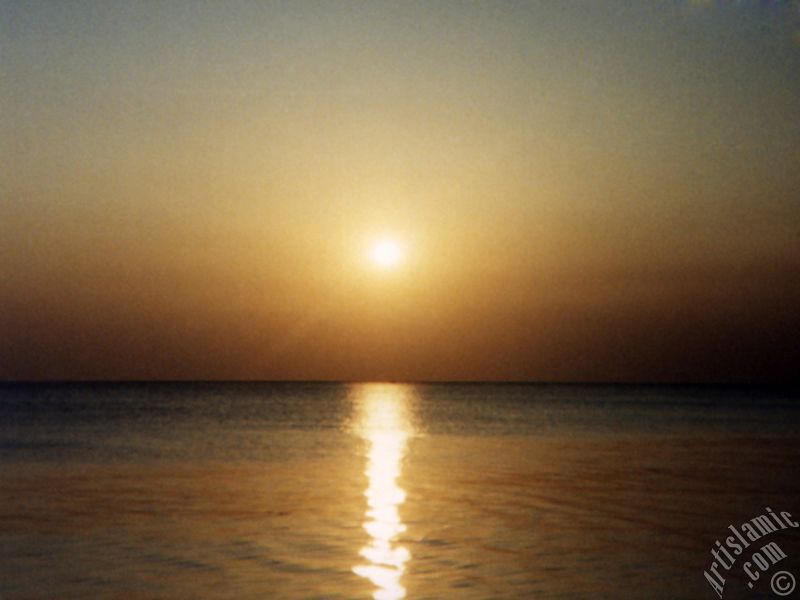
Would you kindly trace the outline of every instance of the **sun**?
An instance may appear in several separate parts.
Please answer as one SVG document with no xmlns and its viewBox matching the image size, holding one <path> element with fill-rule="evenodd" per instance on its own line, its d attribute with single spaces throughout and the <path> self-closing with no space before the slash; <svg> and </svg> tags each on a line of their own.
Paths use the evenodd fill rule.
<svg viewBox="0 0 800 600">
<path fill-rule="evenodd" d="M 389 269 L 397 266 L 402 261 L 404 254 L 404 249 L 399 243 L 391 239 L 385 238 L 376 242 L 371 249 L 370 256 L 374 263 L 384 269 Z"/>
</svg>

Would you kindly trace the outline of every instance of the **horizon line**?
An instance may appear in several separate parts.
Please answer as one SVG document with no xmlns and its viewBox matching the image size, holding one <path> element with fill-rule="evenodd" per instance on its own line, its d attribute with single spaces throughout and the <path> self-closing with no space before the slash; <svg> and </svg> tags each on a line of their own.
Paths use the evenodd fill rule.
<svg viewBox="0 0 800 600">
<path fill-rule="evenodd" d="M 800 387 L 800 380 L 794 381 L 714 381 L 602 380 L 536 380 L 518 379 L 500 380 L 488 379 L 484 380 L 438 379 L 403 380 L 385 379 L 259 379 L 255 378 L 239 379 L 166 378 L 162 379 L 129 378 L 78 378 L 6 379 L 0 378 L 0 385 L 34 385 L 129 384 L 272 384 L 367 385 L 496 385 L 612 386 L 695 387 L 771 387 L 796 388 Z"/>
</svg>

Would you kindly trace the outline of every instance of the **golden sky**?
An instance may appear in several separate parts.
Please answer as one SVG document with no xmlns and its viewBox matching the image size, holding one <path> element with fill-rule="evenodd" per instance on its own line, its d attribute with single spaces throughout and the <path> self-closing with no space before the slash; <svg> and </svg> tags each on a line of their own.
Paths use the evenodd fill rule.
<svg viewBox="0 0 800 600">
<path fill-rule="evenodd" d="M 800 18 L 798 2 L 595 2 L 225 2 L 0 2 L 0 377 L 8 379 L 208 379 L 778 381 L 792 380 L 800 354 Z M 385 237 L 403 245 L 403 259 L 386 270 L 370 259 L 371 247 Z"/>
</svg>

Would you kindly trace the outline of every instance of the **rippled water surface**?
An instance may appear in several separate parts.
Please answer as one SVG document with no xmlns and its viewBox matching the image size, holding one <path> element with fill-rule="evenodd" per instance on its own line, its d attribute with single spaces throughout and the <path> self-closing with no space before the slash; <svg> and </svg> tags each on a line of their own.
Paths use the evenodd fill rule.
<svg viewBox="0 0 800 600">
<path fill-rule="evenodd" d="M 0 599 L 48 598 L 378 598 L 715 598 L 703 575 L 712 561 L 710 550 L 731 523 L 742 523 L 770 507 L 800 515 L 800 480 L 796 477 L 800 443 L 797 390 L 704 387 L 526 385 L 254 384 L 69 384 L 0 386 Z M 799 531 L 785 531 L 779 541 L 789 556 L 782 564 L 800 566 Z M 753 597 L 733 569 L 724 597 Z"/>
</svg>

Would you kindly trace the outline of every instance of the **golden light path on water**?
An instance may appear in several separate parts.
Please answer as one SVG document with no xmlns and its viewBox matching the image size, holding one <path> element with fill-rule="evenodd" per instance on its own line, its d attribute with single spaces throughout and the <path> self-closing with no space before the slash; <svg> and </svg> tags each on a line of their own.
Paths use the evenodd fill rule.
<svg viewBox="0 0 800 600">
<path fill-rule="evenodd" d="M 363 526 L 370 538 L 369 543 L 360 550 L 360 555 L 366 562 L 353 566 L 353 572 L 371 581 L 377 587 L 373 595 L 375 600 L 394 600 L 406 597 L 406 591 L 401 582 L 410 553 L 408 549 L 398 543 L 397 539 L 405 530 L 399 510 L 405 499 L 406 493 L 398 484 L 408 439 L 414 433 L 408 415 L 409 391 L 404 385 L 370 384 L 359 389 L 357 399 L 359 410 L 357 431 L 369 445 L 368 458 L 365 473 L 368 480 L 368 486 L 365 492 L 367 507 Z"/>
</svg>

